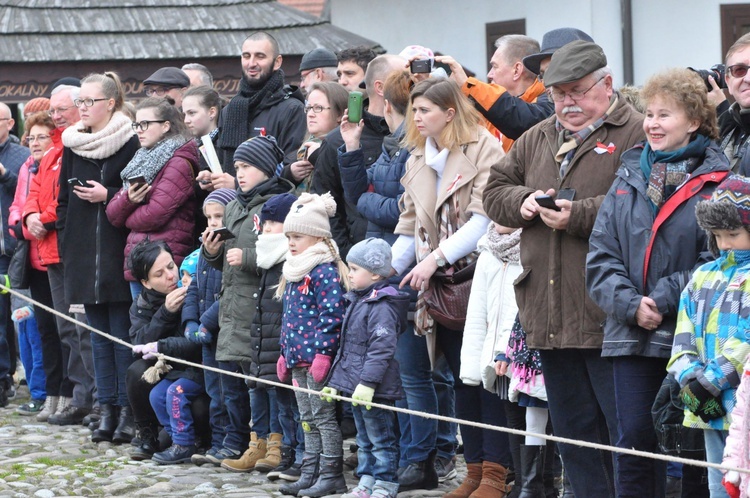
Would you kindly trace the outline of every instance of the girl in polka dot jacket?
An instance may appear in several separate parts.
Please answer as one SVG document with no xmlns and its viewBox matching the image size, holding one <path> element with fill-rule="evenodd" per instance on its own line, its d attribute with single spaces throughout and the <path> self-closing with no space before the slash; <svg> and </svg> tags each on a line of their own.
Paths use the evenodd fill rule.
<svg viewBox="0 0 750 498">
<path fill-rule="evenodd" d="M 342 321 L 347 306 L 342 285 L 347 286 L 347 267 L 341 260 L 337 247 L 331 236 L 329 218 L 335 214 L 336 205 L 329 193 L 321 196 L 304 193 L 293 205 L 284 222 L 284 232 L 287 236 L 289 248 L 277 294 L 283 298 L 283 314 L 280 340 L 281 354 L 277 364 L 277 373 L 280 380 L 285 381 L 291 377 L 293 385 L 318 391 L 322 389 L 339 346 Z M 342 474 L 343 454 L 341 433 L 336 421 L 334 405 L 323 401 L 319 396 L 295 391 L 305 438 L 305 451 L 299 481 L 281 488 L 282 494 L 316 497 L 346 492 L 347 488 Z"/>
</svg>

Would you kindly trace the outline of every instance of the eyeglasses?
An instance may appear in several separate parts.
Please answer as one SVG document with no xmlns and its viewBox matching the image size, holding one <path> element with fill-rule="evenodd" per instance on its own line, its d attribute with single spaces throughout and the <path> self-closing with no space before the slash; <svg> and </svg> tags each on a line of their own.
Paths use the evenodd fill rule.
<svg viewBox="0 0 750 498">
<path fill-rule="evenodd" d="M 82 107 L 83 106 L 87 107 L 92 107 L 96 102 L 109 100 L 106 98 L 100 98 L 96 99 L 89 98 L 85 99 L 75 99 L 74 101 L 74 105 L 78 108 Z"/>
<path fill-rule="evenodd" d="M 150 123 L 164 123 L 168 121 L 166 120 L 143 120 L 139 122 L 133 122 L 131 126 L 134 131 L 138 131 L 139 129 L 143 131 L 147 131 Z"/>
<path fill-rule="evenodd" d="M 40 135 L 36 136 L 28 136 L 27 138 L 29 143 L 37 141 L 41 142 L 50 139 L 50 135 Z"/>
<path fill-rule="evenodd" d="M 587 90 L 581 91 L 563 92 L 553 88 L 550 92 L 552 99 L 556 102 L 563 102 L 566 96 L 570 96 L 570 98 L 576 102 L 582 100 L 589 91 L 605 78 L 604 76 L 595 81 Z"/>
<path fill-rule="evenodd" d="M 311 110 L 312 110 L 314 114 L 318 114 L 324 111 L 325 110 L 331 109 L 331 107 L 330 106 L 326 107 L 319 105 L 316 104 L 311 106 L 309 105 L 304 107 L 304 111 L 306 115 Z"/>
<path fill-rule="evenodd" d="M 743 64 L 737 64 L 726 67 L 726 73 L 735 78 L 741 78 L 745 77 L 747 73 L 750 66 Z"/>
<path fill-rule="evenodd" d="M 70 109 L 70 107 L 60 107 L 58 108 L 52 108 L 48 110 L 47 114 L 51 117 L 53 117 L 56 113 L 58 114 L 62 114 Z"/>
<path fill-rule="evenodd" d="M 176 87 L 150 87 L 145 89 L 145 94 L 150 97 L 157 96 L 162 97 L 168 93 L 171 89 Z"/>
</svg>

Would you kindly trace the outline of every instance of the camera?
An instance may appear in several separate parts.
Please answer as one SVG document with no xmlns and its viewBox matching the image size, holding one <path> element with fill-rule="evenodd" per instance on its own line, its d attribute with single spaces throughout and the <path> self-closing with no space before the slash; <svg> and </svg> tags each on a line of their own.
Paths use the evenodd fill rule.
<svg viewBox="0 0 750 498">
<path fill-rule="evenodd" d="M 432 71 L 433 59 L 420 59 L 411 61 L 410 66 L 411 73 L 429 73 Z"/>
<path fill-rule="evenodd" d="M 723 89 L 727 88 L 725 77 L 725 64 L 716 64 L 707 70 L 703 69 L 695 69 L 689 66 L 688 69 L 694 71 L 701 77 L 709 92 L 713 89 L 708 78 L 709 76 L 713 77 L 719 88 Z"/>
</svg>

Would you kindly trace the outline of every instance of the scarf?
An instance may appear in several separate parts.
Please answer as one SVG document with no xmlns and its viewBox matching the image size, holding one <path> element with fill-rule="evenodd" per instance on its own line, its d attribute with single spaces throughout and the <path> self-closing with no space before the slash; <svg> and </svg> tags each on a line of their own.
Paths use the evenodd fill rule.
<svg viewBox="0 0 750 498">
<path fill-rule="evenodd" d="M 113 114 L 108 124 L 100 131 L 92 133 L 83 128 L 82 121 L 67 128 L 62 135 L 63 146 L 70 148 L 75 154 L 88 159 L 100 160 L 110 157 L 120 150 L 135 134 L 132 128 L 132 121 L 120 111 Z"/>
<path fill-rule="evenodd" d="M 273 178 L 269 179 L 262 182 L 247 192 L 243 192 L 241 188 L 238 187 L 237 192 L 237 199 L 244 210 L 256 196 L 263 196 L 271 193 L 283 193 L 288 190 L 281 190 L 278 192 L 273 191 L 282 185 L 279 184 L 278 176 Z"/>
<path fill-rule="evenodd" d="M 511 361 L 511 376 L 520 379 L 527 395 L 536 377 L 542 375 L 541 362 L 539 351 L 535 350 L 529 349 L 526 342 L 526 334 L 520 323 L 518 314 L 511 329 L 506 355 Z"/>
<path fill-rule="evenodd" d="M 129 185 L 128 178 L 132 178 L 140 175 L 144 177 L 147 183 L 151 184 L 164 165 L 173 157 L 175 151 L 184 145 L 188 140 L 184 137 L 179 135 L 159 141 L 155 146 L 148 148 L 143 147 L 137 151 L 126 167 L 122 170 L 120 175 L 124 182 L 126 189 Z"/>
<path fill-rule="evenodd" d="M 522 230 L 518 229 L 508 234 L 500 234 L 495 230 L 496 224 L 490 223 L 487 230 L 486 237 L 480 240 L 478 244 L 478 249 L 490 251 L 493 256 L 500 261 L 506 263 L 520 263 L 520 238 Z"/>
<path fill-rule="evenodd" d="M 708 137 L 698 134 L 688 145 L 677 150 L 666 152 L 652 150 L 647 142 L 640 157 L 640 168 L 648 182 L 647 195 L 651 201 L 654 212 L 658 211 L 665 201 L 688 177 L 698 164 L 699 158 L 703 156 L 711 141 Z"/>
<path fill-rule="evenodd" d="M 335 254 L 332 254 L 328 244 L 324 241 L 321 241 L 308 248 L 300 254 L 296 255 L 287 255 L 283 268 L 283 275 L 288 282 L 299 282 L 317 266 L 324 263 L 333 263 L 339 261 L 339 252 L 335 240 L 327 239 L 335 250 Z"/>
<path fill-rule="evenodd" d="M 284 233 L 273 234 L 267 233 L 260 233 L 256 242 L 257 266 L 267 270 L 286 259 L 288 251 L 288 243 Z"/>
<path fill-rule="evenodd" d="M 559 134 L 559 140 L 560 147 L 555 157 L 556 162 L 560 163 L 560 170 L 561 180 L 565 176 L 570 162 L 578 148 L 593 132 L 602 126 L 605 121 L 617 106 L 619 98 L 617 94 L 615 94 L 612 102 L 606 113 L 587 127 L 577 132 L 571 132 L 563 127 L 560 121 L 556 120 L 556 129 Z"/>
<path fill-rule="evenodd" d="M 225 116 L 218 144 L 220 148 L 229 149 L 234 149 L 250 137 L 251 131 L 249 127 L 253 120 L 260 110 L 260 104 L 275 92 L 284 86 L 284 71 L 280 69 L 272 73 L 268 81 L 260 88 L 254 88 L 249 84 L 244 76 L 240 79 L 240 91 L 224 109 Z"/>
</svg>

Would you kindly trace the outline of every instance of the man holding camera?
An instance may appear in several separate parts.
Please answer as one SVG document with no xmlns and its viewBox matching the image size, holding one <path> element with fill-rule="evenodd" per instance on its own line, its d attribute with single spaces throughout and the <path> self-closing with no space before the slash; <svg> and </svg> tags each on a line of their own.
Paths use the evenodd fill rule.
<svg viewBox="0 0 750 498">
<path fill-rule="evenodd" d="M 725 80 L 727 89 L 736 102 L 719 116 L 719 124 L 721 141 L 720 146 L 730 160 L 733 172 L 746 176 L 750 176 L 750 154 L 748 150 L 748 144 L 750 144 L 750 75 L 748 71 L 750 64 L 750 34 L 745 34 L 736 41 L 727 52 Z M 720 87 L 715 80 L 712 85 L 714 89 L 711 93 L 715 92 Z M 717 110 L 721 110 L 721 104 Z"/>
<path fill-rule="evenodd" d="M 521 259 L 524 271 L 516 282 L 516 297 L 529 348 L 539 349 L 548 396 L 549 410 L 556 436 L 606 444 L 618 440 L 612 364 L 601 356 L 604 314 L 587 295 L 584 272 L 589 238 L 599 208 L 615 177 L 622 153 L 643 139 L 642 118 L 613 88 L 612 75 L 601 47 L 591 42 L 577 40 L 555 51 L 545 72 L 544 81 L 554 102 L 555 114 L 523 134 L 500 162 L 492 168 L 483 203 L 488 216 L 494 221 L 507 227 L 523 227 L 521 238 Z M 560 450 L 576 498 L 615 496 L 612 454 L 561 443 Z M 542 207 L 537 199 L 545 195 L 554 196 L 559 191 L 556 207 Z"/>
</svg>

